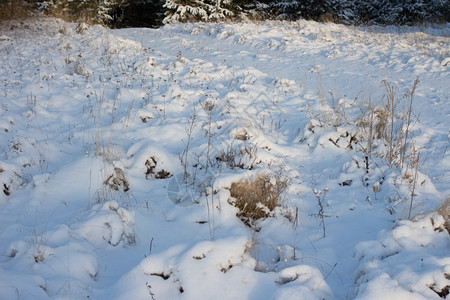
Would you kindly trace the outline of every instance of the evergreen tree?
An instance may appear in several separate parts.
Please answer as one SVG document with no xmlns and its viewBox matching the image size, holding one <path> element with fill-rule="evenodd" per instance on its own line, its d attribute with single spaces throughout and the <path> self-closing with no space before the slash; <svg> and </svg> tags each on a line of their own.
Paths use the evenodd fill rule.
<svg viewBox="0 0 450 300">
<path fill-rule="evenodd" d="M 165 23 L 202 21 L 206 22 L 230 19 L 236 20 L 248 17 L 252 19 L 274 19 L 295 20 L 299 18 L 311 19 L 318 21 L 330 20 L 343 23 L 352 24 L 370 23 L 375 24 L 404 24 L 450 22 L 450 0 L 0 0 L 0 18 L 16 18 L 27 15 L 37 7 L 54 15 L 68 20 L 87 21 L 116 26 L 159 26 Z"/>
<path fill-rule="evenodd" d="M 166 0 L 164 7 L 167 9 L 164 23 L 181 22 L 204 21 L 215 21 L 230 18 L 234 16 L 233 9 L 233 2 L 230 0 Z"/>
<path fill-rule="evenodd" d="M 276 16 L 277 18 L 282 19 L 294 20 L 300 17 L 301 13 L 301 5 L 300 1 L 294 0 L 284 0 L 282 1 L 272 1 L 271 5 L 270 5 L 272 12 L 272 14 Z"/>
</svg>

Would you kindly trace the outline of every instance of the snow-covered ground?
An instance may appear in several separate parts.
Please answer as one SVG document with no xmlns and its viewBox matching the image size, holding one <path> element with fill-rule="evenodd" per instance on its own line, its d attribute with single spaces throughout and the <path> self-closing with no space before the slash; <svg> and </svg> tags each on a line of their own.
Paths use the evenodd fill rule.
<svg viewBox="0 0 450 300">
<path fill-rule="evenodd" d="M 450 98 L 450 27 L 352 27 L 303 21 L 292 23 L 269 22 L 258 24 L 194 24 L 168 25 L 159 29 L 133 29 L 111 30 L 96 26 L 80 26 L 53 19 L 6 23 L 0 26 L 0 257 L 0 299 L 411 299 L 447 299 L 450 285 L 450 239 L 444 211 L 436 212 L 450 196 Z M 266 186 L 287 185 L 275 210 L 258 203 L 258 207 L 270 217 L 257 220 L 240 220 L 233 189 L 240 182 L 250 182 L 266 177 Z M 389 164 L 389 147 L 382 135 L 390 130 L 390 117 L 381 122 L 389 87 L 395 94 L 394 145 L 403 145 L 404 132 L 408 129 L 406 158 L 395 152 Z M 407 123 L 408 101 L 413 91 L 413 110 Z M 419 157 L 418 169 L 412 162 Z M 372 116 L 373 132 L 368 129 Z M 414 91 L 414 80 L 420 80 Z"/>
</svg>

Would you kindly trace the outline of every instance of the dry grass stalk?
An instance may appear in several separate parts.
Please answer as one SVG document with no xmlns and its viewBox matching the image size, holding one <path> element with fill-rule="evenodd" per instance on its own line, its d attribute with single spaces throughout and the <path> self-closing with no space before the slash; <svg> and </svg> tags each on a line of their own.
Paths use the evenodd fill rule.
<svg viewBox="0 0 450 300">
<path fill-rule="evenodd" d="M 193 132 L 196 125 L 196 119 L 197 115 L 196 115 L 195 111 L 194 111 L 192 116 L 188 123 L 188 125 L 185 129 L 187 136 L 187 140 L 185 143 L 185 148 L 183 152 L 180 156 L 180 159 L 182 163 L 184 170 L 184 179 L 186 180 L 188 179 L 190 175 L 188 171 L 189 162 L 188 161 L 189 150 L 190 144 L 193 138 Z"/>
<path fill-rule="evenodd" d="M 207 134 L 208 138 L 207 150 L 206 159 L 206 164 L 205 173 L 208 173 L 208 169 L 210 164 L 210 159 L 211 139 L 213 134 L 212 131 L 212 111 L 214 108 L 214 103 L 210 101 L 206 101 L 203 103 L 199 103 L 207 114 L 208 118 L 207 120 L 208 128 Z"/>
<path fill-rule="evenodd" d="M 318 199 L 319 210 L 317 214 L 314 214 L 314 216 L 318 217 L 321 219 L 321 223 L 323 231 L 323 236 L 325 239 L 326 235 L 326 228 L 324 220 L 325 220 L 325 217 L 329 217 L 329 216 L 325 214 L 325 210 L 324 207 L 326 204 L 325 198 L 328 191 L 328 187 L 324 187 L 323 192 L 321 190 L 313 189 L 313 193 L 315 194 L 317 201 Z"/>
<path fill-rule="evenodd" d="M 388 118 L 389 126 L 385 135 L 386 140 L 388 145 L 388 152 L 387 157 L 388 163 L 391 167 L 394 161 L 395 155 L 395 149 L 396 143 L 395 138 L 396 130 L 395 132 L 396 126 L 395 128 L 396 120 L 396 110 L 397 106 L 396 95 L 396 88 L 390 84 L 386 81 L 383 81 L 386 89 L 386 111 L 389 113 Z"/>
<path fill-rule="evenodd" d="M 410 161 L 407 166 L 406 170 L 404 174 L 404 177 L 409 179 L 412 185 L 411 189 L 410 202 L 408 217 L 408 219 L 411 219 L 411 215 L 413 206 L 414 197 L 416 196 L 415 192 L 418 181 L 419 169 L 419 167 L 421 164 L 420 149 L 417 149 L 414 144 L 413 144 L 411 148 Z M 408 169 L 411 169 L 411 175 L 408 170 Z"/>
<path fill-rule="evenodd" d="M 403 144 L 401 148 L 401 166 L 403 167 L 407 150 L 407 148 L 409 133 L 411 129 L 411 124 L 412 122 L 411 117 L 413 109 L 412 107 L 413 105 L 414 94 L 418 84 L 419 84 L 419 80 L 418 78 L 414 81 L 413 88 L 405 94 L 405 96 L 408 100 L 406 112 L 406 118 L 407 116 L 406 125 L 404 136 L 404 140 Z"/>
</svg>

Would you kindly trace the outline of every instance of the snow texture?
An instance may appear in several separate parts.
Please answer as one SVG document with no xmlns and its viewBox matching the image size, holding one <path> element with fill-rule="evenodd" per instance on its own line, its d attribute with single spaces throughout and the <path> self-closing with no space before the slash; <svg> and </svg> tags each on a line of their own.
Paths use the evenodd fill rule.
<svg viewBox="0 0 450 300">
<path fill-rule="evenodd" d="M 306 21 L 223 24 L 171 24 L 158 29 L 132 29 L 110 30 L 100 26 L 79 26 L 53 18 L 0 24 L 0 178 L 0 299 L 379 299 L 447 299 L 450 283 L 450 246 L 448 216 L 441 207 L 450 195 L 449 115 L 450 27 L 355 27 Z M 265 184 L 275 186 L 279 179 L 286 179 L 287 187 L 273 210 L 259 202 L 256 207 L 265 211 L 267 217 L 243 223 L 231 192 L 238 182 L 250 184 L 262 175 L 270 179 Z M 385 118 L 386 88 L 393 87 L 399 110 L 394 113 L 394 123 Z M 412 121 L 408 124 L 405 110 L 417 77 L 419 81 L 414 92 Z M 403 137 L 407 129 L 409 139 L 392 139 L 395 149 L 390 149 L 387 123 L 393 127 L 392 135 Z"/>
</svg>

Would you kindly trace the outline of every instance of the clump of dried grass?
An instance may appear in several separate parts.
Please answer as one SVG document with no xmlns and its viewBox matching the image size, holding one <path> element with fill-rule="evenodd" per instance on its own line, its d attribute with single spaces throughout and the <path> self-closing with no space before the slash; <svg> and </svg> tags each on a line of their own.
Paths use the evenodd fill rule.
<svg viewBox="0 0 450 300">
<path fill-rule="evenodd" d="M 116 191 L 123 190 L 123 192 L 128 192 L 130 188 L 129 183 L 124 174 L 123 170 L 115 166 L 114 170 L 114 174 L 110 174 L 106 180 L 104 181 L 104 185 Z"/>
<path fill-rule="evenodd" d="M 230 189 L 231 198 L 230 203 L 239 209 L 237 215 L 244 223 L 251 228 L 255 220 L 266 218 L 270 216 L 276 207 L 282 206 L 284 199 L 283 195 L 287 188 L 289 180 L 281 175 L 278 174 L 273 176 L 267 175 L 259 175 L 253 180 L 248 180 L 232 183 Z"/>
<path fill-rule="evenodd" d="M 450 234 L 450 198 L 447 198 L 445 202 L 443 204 L 438 211 L 439 214 L 442 215 L 445 221 L 445 227 Z"/>
</svg>

